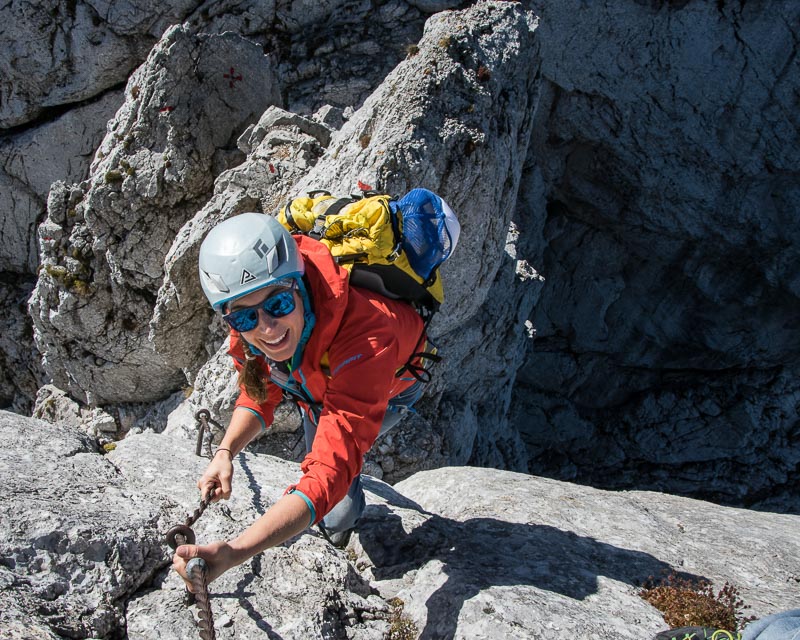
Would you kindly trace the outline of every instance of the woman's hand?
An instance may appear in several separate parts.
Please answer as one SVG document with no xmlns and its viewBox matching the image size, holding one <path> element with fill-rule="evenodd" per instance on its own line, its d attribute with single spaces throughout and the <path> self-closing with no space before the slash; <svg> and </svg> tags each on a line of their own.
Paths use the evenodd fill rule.
<svg viewBox="0 0 800 640">
<path fill-rule="evenodd" d="M 223 499 L 229 499 L 232 491 L 232 482 L 233 468 L 231 454 L 227 449 L 218 449 L 214 457 L 197 483 L 197 487 L 200 489 L 201 497 L 205 497 L 211 494 L 214 502 Z"/>
<path fill-rule="evenodd" d="M 233 550 L 226 541 L 218 541 L 205 545 L 182 545 L 177 548 L 173 558 L 173 567 L 184 580 L 189 591 L 193 592 L 192 586 L 186 575 L 186 569 L 187 561 L 193 558 L 202 558 L 206 562 L 208 569 L 207 579 L 209 583 L 218 577 L 228 569 L 238 564 Z"/>
</svg>

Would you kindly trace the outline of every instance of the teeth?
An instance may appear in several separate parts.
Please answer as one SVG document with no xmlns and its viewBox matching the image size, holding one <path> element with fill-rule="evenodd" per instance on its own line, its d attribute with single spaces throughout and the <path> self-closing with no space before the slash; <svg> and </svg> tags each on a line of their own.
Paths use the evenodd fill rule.
<svg viewBox="0 0 800 640">
<path fill-rule="evenodd" d="M 288 328 L 280 337 L 273 341 L 266 341 L 265 339 L 266 344 L 271 345 L 269 346 L 275 345 L 281 342 L 285 337 L 288 332 Z"/>
</svg>

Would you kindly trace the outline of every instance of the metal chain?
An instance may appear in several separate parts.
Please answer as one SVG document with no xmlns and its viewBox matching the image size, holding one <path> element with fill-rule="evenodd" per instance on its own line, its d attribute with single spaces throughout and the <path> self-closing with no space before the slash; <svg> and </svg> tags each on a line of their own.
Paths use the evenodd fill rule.
<svg viewBox="0 0 800 640">
<path fill-rule="evenodd" d="M 201 640 L 216 640 L 213 618 L 208 591 L 207 578 L 208 569 L 205 561 L 199 558 L 193 558 L 187 564 L 186 569 L 187 575 L 191 581 L 194 592 L 195 599 L 198 606 L 200 633 Z"/>
<path fill-rule="evenodd" d="M 195 453 L 197 456 L 201 456 L 204 443 L 206 450 L 206 457 L 212 458 L 211 444 L 214 437 L 211 427 L 222 430 L 222 426 L 212 418 L 210 412 L 204 408 L 196 411 L 195 418 L 197 422 L 198 432 L 196 440 Z M 207 432 L 209 438 L 204 438 Z"/>
<path fill-rule="evenodd" d="M 186 570 L 187 575 L 192 585 L 194 598 L 198 606 L 200 633 L 201 640 L 215 640 L 216 638 L 207 585 L 207 574 L 208 570 L 206 562 L 201 558 L 193 558 L 187 563 Z M 166 542 L 174 550 L 179 546 L 185 544 L 195 544 L 195 532 L 190 528 L 200 517 L 213 500 L 214 490 L 210 490 L 205 498 L 201 499 L 199 507 L 189 514 L 183 524 L 177 525 L 168 531 L 166 535 Z"/>
<path fill-rule="evenodd" d="M 192 514 L 188 515 L 184 523 L 185 527 L 191 527 L 202 515 L 206 509 L 212 502 L 216 487 L 213 487 L 207 494 L 205 498 L 202 498 L 199 505 Z"/>
</svg>

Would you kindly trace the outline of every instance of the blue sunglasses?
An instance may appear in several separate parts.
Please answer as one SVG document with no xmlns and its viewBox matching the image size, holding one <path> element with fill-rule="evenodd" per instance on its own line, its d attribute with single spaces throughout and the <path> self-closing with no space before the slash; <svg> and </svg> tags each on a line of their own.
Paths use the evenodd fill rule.
<svg viewBox="0 0 800 640">
<path fill-rule="evenodd" d="M 296 306 L 292 288 L 283 290 L 268 297 L 258 305 L 238 309 L 223 316 L 223 320 L 233 329 L 239 332 L 246 332 L 255 329 L 259 322 L 259 309 L 263 311 L 274 318 L 283 317 L 293 312 Z"/>
</svg>

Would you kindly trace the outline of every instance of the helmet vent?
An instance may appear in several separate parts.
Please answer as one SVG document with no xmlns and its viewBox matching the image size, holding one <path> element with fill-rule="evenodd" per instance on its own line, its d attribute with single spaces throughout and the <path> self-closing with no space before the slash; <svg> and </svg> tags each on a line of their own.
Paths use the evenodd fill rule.
<svg viewBox="0 0 800 640">
<path fill-rule="evenodd" d="M 229 292 L 229 289 L 221 275 L 203 271 L 201 272 L 205 277 L 205 284 L 210 289 L 220 293 L 225 293 Z"/>
<path fill-rule="evenodd" d="M 277 247 L 275 247 L 269 251 L 266 256 L 266 261 L 267 269 L 270 274 L 273 274 L 281 264 L 280 259 L 278 253 Z"/>
</svg>

